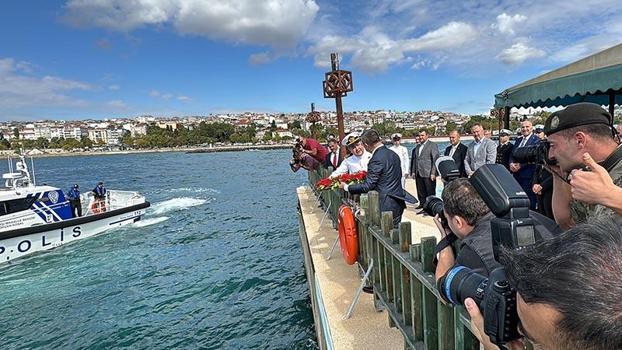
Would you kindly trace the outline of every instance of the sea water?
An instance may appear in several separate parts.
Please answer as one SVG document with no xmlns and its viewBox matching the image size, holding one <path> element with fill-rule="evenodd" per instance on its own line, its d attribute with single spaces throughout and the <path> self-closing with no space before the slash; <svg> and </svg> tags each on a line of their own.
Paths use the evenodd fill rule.
<svg viewBox="0 0 622 350">
<path fill-rule="evenodd" d="M 108 189 L 131 190 L 143 193 L 152 204 L 142 221 L 48 251 L 0 265 L 0 349 L 311 349 L 316 348 L 315 334 L 299 239 L 295 188 L 306 183 L 306 172 L 292 173 L 287 164 L 292 152 L 288 150 L 198 154 L 170 153 L 42 158 L 35 160 L 36 181 L 68 189 L 76 182 L 83 192 L 90 191 L 100 179 Z M 7 165 L 0 162 L 0 171 L 7 172 Z"/>
</svg>

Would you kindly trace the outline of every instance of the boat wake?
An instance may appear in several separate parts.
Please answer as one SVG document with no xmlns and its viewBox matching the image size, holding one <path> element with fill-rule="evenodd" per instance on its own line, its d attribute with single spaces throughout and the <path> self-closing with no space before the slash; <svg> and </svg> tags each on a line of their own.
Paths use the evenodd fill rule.
<svg viewBox="0 0 622 350">
<path fill-rule="evenodd" d="M 208 202 L 208 200 L 204 199 L 185 197 L 178 197 L 180 198 L 175 198 L 154 204 L 151 208 L 152 208 L 151 214 L 160 215 L 172 211 L 188 209 L 189 208 L 202 205 Z"/>
<path fill-rule="evenodd" d="M 182 192 L 203 193 L 209 193 L 220 194 L 220 191 L 215 189 L 209 188 L 201 188 L 203 187 L 191 188 L 186 187 L 184 188 L 179 188 L 171 189 L 168 191 L 173 192 Z"/>
<path fill-rule="evenodd" d="M 160 223 L 165 221 L 169 219 L 169 217 L 165 216 L 161 216 L 163 217 L 159 217 L 144 219 L 140 220 L 132 224 L 134 225 L 131 226 L 138 227 L 144 227 Z"/>
</svg>

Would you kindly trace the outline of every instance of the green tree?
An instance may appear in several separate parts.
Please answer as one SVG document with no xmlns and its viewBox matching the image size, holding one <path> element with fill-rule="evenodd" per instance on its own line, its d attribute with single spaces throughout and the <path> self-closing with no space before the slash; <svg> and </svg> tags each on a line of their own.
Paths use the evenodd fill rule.
<svg viewBox="0 0 622 350">
<path fill-rule="evenodd" d="M 50 143 L 49 140 L 43 137 L 39 137 L 35 142 L 36 147 L 42 149 L 46 149 L 48 148 Z"/>
<path fill-rule="evenodd" d="M 445 134 L 448 135 L 451 131 L 459 129 L 458 128 L 456 123 L 452 121 L 447 121 L 447 123 L 445 127 Z"/>
<path fill-rule="evenodd" d="M 93 143 L 88 137 L 84 136 L 82 136 L 80 140 L 81 147 L 87 149 L 92 148 L 93 144 Z"/>
</svg>

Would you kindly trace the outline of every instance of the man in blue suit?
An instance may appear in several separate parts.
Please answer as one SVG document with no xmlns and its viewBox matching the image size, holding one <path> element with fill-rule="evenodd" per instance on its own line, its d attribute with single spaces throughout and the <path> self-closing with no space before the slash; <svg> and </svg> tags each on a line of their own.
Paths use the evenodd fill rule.
<svg viewBox="0 0 622 350">
<path fill-rule="evenodd" d="M 393 214 L 393 226 L 397 227 L 401 221 L 402 214 L 406 206 L 404 202 L 417 203 L 416 199 L 402 188 L 401 181 L 402 176 L 401 163 L 399 156 L 394 152 L 384 146 L 377 131 L 369 129 L 365 131 L 360 138 L 367 151 L 373 154 L 368 164 L 367 176 L 364 182 L 357 184 L 348 185 L 342 182 L 340 187 L 352 194 L 366 193 L 373 190 L 377 191 L 379 194 L 380 212 L 391 211 Z"/>
<path fill-rule="evenodd" d="M 535 210 L 537 201 L 537 198 L 532 189 L 532 181 L 536 167 L 534 164 L 520 163 L 514 161 L 513 156 L 510 156 L 510 164 L 509 168 L 514 177 L 528 196 L 530 200 L 530 209 Z M 517 139 L 514 144 L 514 151 L 519 148 L 527 146 L 532 146 L 538 143 L 540 140 L 532 131 L 533 127 L 531 122 L 528 120 L 523 120 L 521 123 L 521 132 L 522 136 Z"/>
</svg>

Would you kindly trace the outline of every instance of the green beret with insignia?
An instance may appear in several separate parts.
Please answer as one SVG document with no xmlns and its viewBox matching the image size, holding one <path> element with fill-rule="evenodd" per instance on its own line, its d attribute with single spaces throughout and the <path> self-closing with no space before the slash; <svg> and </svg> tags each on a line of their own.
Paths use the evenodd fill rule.
<svg viewBox="0 0 622 350">
<path fill-rule="evenodd" d="M 593 103 L 583 102 L 567 106 L 565 109 L 557 111 L 551 114 L 547 119 L 544 126 L 544 131 L 546 135 L 551 135 L 557 132 L 583 125 L 600 124 L 611 126 L 613 125 L 613 119 L 609 112 L 601 107 L 602 106 Z"/>
</svg>

